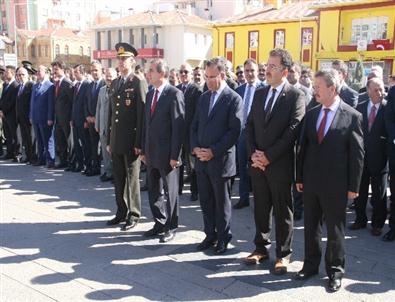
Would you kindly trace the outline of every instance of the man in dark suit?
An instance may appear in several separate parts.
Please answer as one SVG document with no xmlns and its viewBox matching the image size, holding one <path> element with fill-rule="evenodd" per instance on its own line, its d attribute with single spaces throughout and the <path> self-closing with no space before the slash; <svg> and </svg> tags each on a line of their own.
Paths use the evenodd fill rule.
<svg viewBox="0 0 395 302">
<path fill-rule="evenodd" d="M 143 129 L 144 107 L 146 90 L 141 84 L 140 78 L 135 76 L 133 72 L 135 63 L 135 58 L 138 54 L 136 50 L 133 46 L 126 43 L 117 43 L 115 47 L 117 51 L 118 61 L 118 68 L 120 72 L 120 76 L 111 83 L 109 94 L 110 102 L 107 135 L 108 133 L 107 150 L 112 155 L 114 181 L 117 210 L 115 217 L 106 223 L 109 225 L 115 225 L 125 220 L 127 220 L 120 230 L 125 231 L 134 228 L 137 224 L 141 215 L 141 202 L 139 181 L 140 163 L 139 154 L 141 153 L 142 143 L 141 138 Z"/>
<path fill-rule="evenodd" d="M 17 160 L 16 156 L 17 150 L 17 132 L 16 109 L 16 98 L 18 93 L 18 89 L 19 83 L 15 79 L 15 68 L 12 66 L 6 66 L 6 69 L 4 73 L 4 80 L 3 89 L 0 101 L 0 116 L 3 120 L 3 125 L 4 133 L 6 140 L 7 153 L 4 159 L 12 159 L 15 163 Z"/>
<path fill-rule="evenodd" d="M 53 85 L 49 80 L 48 76 L 49 76 L 48 68 L 42 65 L 40 65 L 37 70 L 36 77 L 37 75 L 37 83 L 33 85 L 30 106 L 30 121 L 34 128 L 35 136 L 37 140 L 37 145 L 38 161 L 32 165 L 38 166 L 46 165 L 50 168 L 54 168 L 55 156 L 53 132 L 54 114 L 54 90 Z"/>
<path fill-rule="evenodd" d="M 144 116 L 144 124 L 142 158 L 147 166 L 148 194 L 151 211 L 155 221 L 154 227 L 145 233 L 145 236 L 155 236 L 161 234 L 160 242 L 168 242 L 174 238 L 178 224 L 178 202 L 179 172 L 181 149 L 182 144 L 185 138 L 185 111 L 184 98 L 182 92 L 168 83 L 165 77 L 168 69 L 165 61 L 161 59 L 155 59 L 149 64 L 148 79 L 154 88 L 147 93 L 147 101 Z"/>
<path fill-rule="evenodd" d="M 326 225 L 328 238 L 325 257 L 326 271 L 329 278 L 328 291 L 336 291 L 340 289 L 345 265 L 345 249 L 344 244 L 346 213 L 347 199 L 353 199 L 358 196 L 360 180 L 362 175 L 364 154 L 362 123 L 362 115 L 343 101 L 339 96 L 341 84 L 338 72 L 333 69 L 316 72 L 315 77 L 315 96 L 320 105 L 308 111 L 305 117 L 298 156 L 297 167 L 297 190 L 303 192 L 304 208 L 305 251 L 304 264 L 302 270 L 298 272 L 295 278 L 301 280 L 306 279 L 318 273 L 321 257 L 321 240 L 323 217 Z"/>
<path fill-rule="evenodd" d="M 243 111 L 242 130 L 237 145 L 237 158 L 239 178 L 239 200 L 233 207 L 233 209 L 240 209 L 249 206 L 249 196 L 251 189 L 251 182 L 248 169 L 249 167 L 249 159 L 247 151 L 247 146 L 245 126 L 246 126 L 247 118 L 251 108 L 253 98 L 256 90 L 267 86 L 258 79 L 258 65 L 256 61 L 252 59 L 247 59 L 244 63 L 244 71 L 246 83 L 236 88 L 236 91 L 241 97 L 243 101 L 242 104 Z"/>
<path fill-rule="evenodd" d="M 338 71 L 339 73 L 341 84 L 339 95 L 342 100 L 349 105 L 355 109 L 358 103 L 358 92 L 349 87 L 346 83 L 346 81 L 348 73 L 348 68 L 345 62 L 341 60 L 336 60 L 332 62 L 332 68 Z"/>
<path fill-rule="evenodd" d="M 86 103 L 85 109 L 86 119 L 88 125 L 91 149 L 90 153 L 91 155 L 89 167 L 86 176 L 91 176 L 100 175 L 101 166 L 100 161 L 100 157 L 98 149 L 99 142 L 100 138 L 99 133 L 95 129 L 95 120 L 97 103 L 98 99 L 99 91 L 101 87 L 105 86 L 105 81 L 102 76 L 102 64 L 98 61 L 93 61 L 91 64 L 91 73 L 93 80 L 90 84 L 89 91 L 88 99 Z"/>
<path fill-rule="evenodd" d="M 385 119 L 388 136 L 388 144 L 389 170 L 389 174 L 390 178 L 389 185 L 391 193 L 390 199 L 391 203 L 390 208 L 389 225 L 390 229 L 383 237 L 384 241 L 395 241 L 395 86 L 392 86 L 389 91 L 387 96 L 388 101 L 385 112 Z"/>
<path fill-rule="evenodd" d="M 205 238 L 197 247 L 198 250 L 205 250 L 215 245 L 215 254 L 222 254 L 226 252 L 228 244 L 232 238 L 230 227 L 231 213 L 231 202 L 229 194 L 229 186 L 230 178 L 236 174 L 236 164 L 235 160 L 236 152 L 235 145 L 240 135 L 242 114 L 242 101 L 240 96 L 227 86 L 225 81 L 226 75 L 225 58 L 215 58 L 208 61 L 205 70 L 205 79 L 209 90 L 201 95 L 191 129 L 191 151 L 197 157 L 196 168 L 200 201 L 203 215 Z"/>
<path fill-rule="evenodd" d="M 294 176 L 294 159 L 295 141 L 298 135 L 300 123 L 305 113 L 305 97 L 303 93 L 288 83 L 286 79 L 289 69 L 292 65 L 292 58 L 286 50 L 280 49 L 275 49 L 270 52 L 266 73 L 266 80 L 269 86 L 256 92 L 246 126 L 248 155 L 251 160 L 251 175 L 255 206 L 254 211 L 256 230 L 254 242 L 256 247 L 253 253 L 244 259 L 247 264 L 254 264 L 268 259 L 269 255 L 268 248 L 271 244 L 270 237 L 273 213 L 276 223 L 276 259 L 273 274 L 286 274 L 292 251 L 291 246 L 293 235 L 293 206 L 291 192 L 291 188 Z"/>
<path fill-rule="evenodd" d="M 51 63 L 55 80 L 54 84 L 55 93 L 54 91 L 55 101 L 55 141 L 57 154 L 59 155 L 60 161 L 56 168 L 61 169 L 68 167 L 69 152 L 70 150 L 69 144 L 71 113 L 72 109 L 73 95 L 74 90 L 71 81 L 64 76 L 65 63 L 61 61 L 55 61 Z"/>
<path fill-rule="evenodd" d="M 384 100 L 385 90 L 383 81 L 378 78 L 371 78 L 367 83 L 367 91 L 369 100 L 358 105 L 357 110 L 363 115 L 363 121 L 362 125 L 363 129 L 365 154 L 364 163 L 364 167 L 360 186 L 359 195 L 355 200 L 355 205 L 356 217 L 355 221 L 350 227 L 351 230 L 357 230 L 366 227 L 367 222 L 366 207 L 370 183 L 372 191 L 371 202 L 373 209 L 371 221 L 372 227 L 371 233 L 375 236 L 380 236 L 387 216 L 387 188 L 388 168 L 387 145 L 387 132 L 385 126 L 384 113 L 386 105 L 386 100 Z"/>
<path fill-rule="evenodd" d="M 195 158 L 190 151 L 190 129 L 192 122 L 195 113 L 199 98 L 202 93 L 201 88 L 196 84 L 192 82 L 192 67 L 187 63 L 185 63 L 180 66 L 179 74 L 181 83 L 176 87 L 183 92 L 184 96 L 185 110 L 185 124 L 186 128 L 185 133 L 185 138 L 183 142 L 182 153 L 182 159 L 183 163 L 180 167 L 180 183 L 179 192 L 182 192 L 184 181 L 183 177 L 184 173 L 184 167 L 186 167 L 187 175 L 190 182 L 190 187 L 191 195 L 190 200 L 194 201 L 198 200 L 198 196 L 197 181 L 195 169 Z"/>
<path fill-rule="evenodd" d="M 88 123 L 85 118 L 85 106 L 90 94 L 90 81 L 85 78 L 85 70 L 84 65 L 81 64 L 74 66 L 73 71 L 76 82 L 74 88 L 74 93 L 72 110 L 71 123 L 74 143 L 73 145 L 74 153 L 76 160 L 76 165 L 69 170 L 75 172 L 81 172 L 85 167 L 89 167 L 91 163 L 90 161 L 91 157 L 91 144 L 88 127 Z"/>
<path fill-rule="evenodd" d="M 16 101 L 16 113 L 17 123 L 19 124 L 22 140 L 22 144 L 25 150 L 26 158 L 20 162 L 27 163 L 31 163 L 33 158 L 33 152 L 31 130 L 31 124 L 29 120 L 30 108 L 31 97 L 33 82 L 29 80 L 29 75 L 27 69 L 23 67 L 21 67 L 16 71 L 20 81 L 20 83 L 18 87 L 18 91 Z"/>
</svg>

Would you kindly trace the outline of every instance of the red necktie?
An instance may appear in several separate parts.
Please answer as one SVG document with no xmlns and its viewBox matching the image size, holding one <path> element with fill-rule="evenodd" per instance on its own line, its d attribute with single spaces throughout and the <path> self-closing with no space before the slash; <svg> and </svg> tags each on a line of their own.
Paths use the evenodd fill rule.
<svg viewBox="0 0 395 302">
<path fill-rule="evenodd" d="M 370 113 L 368 117 L 368 125 L 369 131 L 370 131 L 373 125 L 376 115 L 376 107 L 373 105 L 371 109 Z"/>
<path fill-rule="evenodd" d="M 58 97 L 59 95 L 60 81 L 59 80 L 55 82 L 55 86 L 56 84 L 55 89 L 55 96 Z"/>
<path fill-rule="evenodd" d="M 155 89 L 155 90 L 152 103 L 151 106 L 151 118 L 152 116 L 155 111 L 156 106 L 158 101 L 159 90 L 157 89 Z"/>
<path fill-rule="evenodd" d="M 325 135 L 325 129 L 327 121 L 327 117 L 328 113 L 330 110 L 329 108 L 325 108 L 324 111 L 324 115 L 322 119 L 317 132 L 318 140 L 318 141 L 320 145 Z"/>
</svg>

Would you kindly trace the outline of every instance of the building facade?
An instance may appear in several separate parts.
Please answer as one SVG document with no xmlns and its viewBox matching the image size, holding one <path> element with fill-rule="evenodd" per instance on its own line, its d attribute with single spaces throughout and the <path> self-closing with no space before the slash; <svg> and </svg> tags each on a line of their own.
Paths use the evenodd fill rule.
<svg viewBox="0 0 395 302">
<path fill-rule="evenodd" d="M 212 35 L 211 28 L 207 21 L 196 16 L 192 15 L 176 10 L 158 13 L 150 11 L 136 14 L 116 20 L 97 25 L 92 32 L 91 41 L 93 52 L 93 58 L 101 60 L 104 66 L 109 67 L 116 67 L 116 57 L 115 44 L 121 41 L 130 43 L 138 49 L 139 55 L 136 62 L 144 66 L 146 62 L 153 58 L 165 58 L 170 67 L 179 67 L 181 63 L 188 61 L 195 67 L 211 55 Z"/>
</svg>

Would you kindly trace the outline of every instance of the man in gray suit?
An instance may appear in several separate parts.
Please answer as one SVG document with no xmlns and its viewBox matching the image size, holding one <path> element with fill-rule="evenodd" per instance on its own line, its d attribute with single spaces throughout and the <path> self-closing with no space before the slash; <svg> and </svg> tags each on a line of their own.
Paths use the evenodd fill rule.
<svg viewBox="0 0 395 302">
<path fill-rule="evenodd" d="M 165 77 L 168 71 L 167 65 L 165 61 L 161 59 L 154 59 L 150 64 L 148 75 L 148 79 L 153 88 L 147 93 L 144 117 L 144 124 L 142 138 L 142 154 L 141 159 L 147 166 L 149 203 L 155 222 L 154 227 L 143 234 L 148 237 L 161 235 L 160 242 L 167 242 L 173 239 L 178 225 L 178 202 L 179 172 L 181 149 L 182 144 L 185 137 L 185 112 L 184 97 L 182 91 L 169 84 Z"/>
<path fill-rule="evenodd" d="M 101 181 L 105 182 L 113 179 L 113 171 L 111 159 L 111 155 L 109 153 L 106 148 L 107 142 L 107 131 L 109 111 L 109 94 L 110 86 L 112 82 L 117 76 L 116 70 L 113 68 L 107 68 L 105 71 L 105 77 L 106 85 L 101 87 L 99 92 L 97 106 L 96 105 L 95 128 L 99 134 L 103 160 L 103 173 L 100 177 Z"/>
</svg>

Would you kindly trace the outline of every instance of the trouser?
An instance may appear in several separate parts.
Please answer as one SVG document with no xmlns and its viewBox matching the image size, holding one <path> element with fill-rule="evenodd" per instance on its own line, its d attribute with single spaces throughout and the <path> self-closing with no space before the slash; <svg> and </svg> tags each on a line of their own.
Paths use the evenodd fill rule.
<svg viewBox="0 0 395 302">
<path fill-rule="evenodd" d="M 239 195 L 241 201 L 249 201 L 249 194 L 251 187 L 251 182 L 249 173 L 248 168 L 248 156 L 247 149 L 246 134 L 244 130 L 243 130 L 239 138 L 237 145 L 237 152 L 239 179 L 240 177 L 239 184 Z"/>
<path fill-rule="evenodd" d="M 22 145 L 25 151 L 27 160 L 30 162 L 32 161 L 33 153 L 33 149 L 31 131 L 31 126 L 30 121 L 26 118 L 18 118 L 18 123 L 20 127 L 21 136 L 22 140 Z"/>
<path fill-rule="evenodd" d="M 103 173 L 104 173 L 109 177 L 111 177 L 113 174 L 113 167 L 111 157 L 107 150 L 107 136 L 106 134 L 102 134 L 100 137 L 100 141 L 102 153 L 103 161 Z"/>
<path fill-rule="evenodd" d="M 34 124 L 34 129 L 37 141 L 37 149 L 38 159 L 39 163 L 43 164 L 45 163 L 49 164 L 50 163 L 54 163 L 55 159 L 54 137 L 53 132 L 53 127 L 46 124 Z"/>
<path fill-rule="evenodd" d="M 93 170 L 97 170 L 100 171 L 100 163 L 99 144 L 100 139 L 99 134 L 96 130 L 95 128 L 95 124 L 94 123 L 90 123 L 88 124 L 89 128 L 89 134 L 90 144 L 91 152 L 90 150 L 91 156 L 91 166 Z"/>
<path fill-rule="evenodd" d="M 71 132 L 70 124 L 62 124 L 56 123 L 55 126 L 55 139 L 56 151 L 60 159 L 60 163 L 65 164 L 67 164 L 70 149 L 69 142 L 70 130 Z"/>
</svg>

